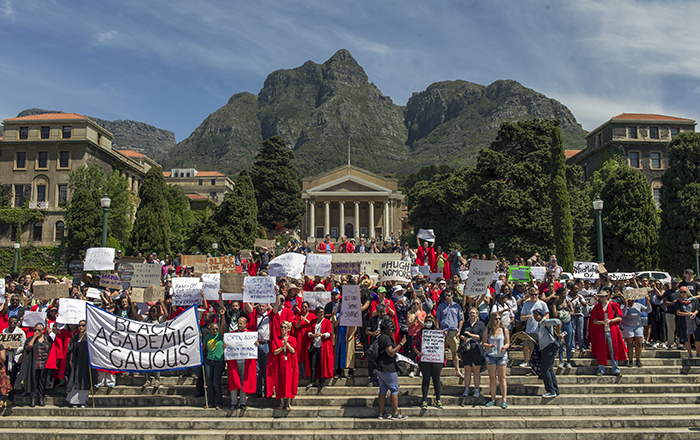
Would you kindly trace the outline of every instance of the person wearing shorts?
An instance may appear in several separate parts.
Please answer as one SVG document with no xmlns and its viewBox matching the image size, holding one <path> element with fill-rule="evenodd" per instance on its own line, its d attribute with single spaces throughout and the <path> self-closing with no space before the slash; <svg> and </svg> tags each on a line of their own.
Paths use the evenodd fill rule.
<svg viewBox="0 0 700 440">
<path fill-rule="evenodd" d="M 462 307 L 454 301 L 454 287 L 448 286 L 444 292 L 445 301 L 438 306 L 436 314 L 436 318 L 440 328 L 445 334 L 446 341 L 452 354 L 452 359 L 457 375 L 460 379 L 460 384 L 464 377 L 460 371 L 458 351 L 460 341 L 459 336 L 464 319 Z"/>
<path fill-rule="evenodd" d="M 644 338 L 644 328 L 642 320 L 642 313 L 651 313 L 651 298 L 647 297 L 646 306 L 632 299 L 628 300 L 623 308 L 623 317 L 620 323 L 620 328 L 622 336 L 626 343 L 628 348 L 627 354 L 628 358 L 627 367 L 633 366 L 633 356 L 636 360 L 634 364 L 638 367 L 642 367 L 641 358 L 641 351 Z"/>
<path fill-rule="evenodd" d="M 486 356 L 485 360 L 489 374 L 489 380 L 491 399 L 486 405 L 488 407 L 494 406 L 497 387 L 497 375 L 502 397 L 501 409 L 508 408 L 507 400 L 506 368 L 508 360 L 507 350 L 510 348 L 510 341 L 509 332 L 502 322 L 500 314 L 496 313 L 492 313 L 489 320 L 489 323 L 482 337 L 482 345 L 485 351 Z"/>
<path fill-rule="evenodd" d="M 383 317 L 379 327 L 381 333 L 378 339 L 379 349 L 379 356 L 377 362 L 377 375 L 380 389 L 378 398 L 379 404 L 379 420 L 404 420 L 408 417 L 400 413 L 398 406 L 398 374 L 396 366 L 396 355 L 406 342 L 405 335 L 399 344 L 395 344 L 393 337 L 394 329 L 394 325 L 392 319 L 388 315 Z M 392 408 L 392 414 L 385 413 L 385 402 L 387 393 L 390 393 L 390 400 Z"/>
</svg>

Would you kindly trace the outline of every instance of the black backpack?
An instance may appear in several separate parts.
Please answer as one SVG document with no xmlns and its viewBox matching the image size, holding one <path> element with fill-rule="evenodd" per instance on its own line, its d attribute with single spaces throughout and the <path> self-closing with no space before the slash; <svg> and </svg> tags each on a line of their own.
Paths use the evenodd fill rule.
<svg viewBox="0 0 700 440">
<path fill-rule="evenodd" d="M 378 362 L 379 354 L 379 345 L 378 338 L 371 343 L 367 349 L 366 348 L 365 354 L 369 360 L 370 360 L 376 364 Z"/>
</svg>

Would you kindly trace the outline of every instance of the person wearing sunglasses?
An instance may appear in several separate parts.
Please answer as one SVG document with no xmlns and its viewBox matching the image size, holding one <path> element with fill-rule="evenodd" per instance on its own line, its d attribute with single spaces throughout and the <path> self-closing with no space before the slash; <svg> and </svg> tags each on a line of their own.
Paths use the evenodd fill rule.
<svg viewBox="0 0 700 440">
<path fill-rule="evenodd" d="M 482 337 L 482 345 L 485 350 L 486 358 L 486 363 L 489 375 L 491 400 L 485 405 L 488 407 L 494 406 L 497 387 L 496 376 L 498 376 L 498 383 L 501 389 L 502 399 L 501 408 L 508 408 L 507 399 L 506 368 L 508 361 L 507 351 L 510 347 L 510 338 L 509 333 L 502 321 L 501 316 L 497 313 L 492 313 L 489 320 L 487 327 Z"/>
<path fill-rule="evenodd" d="M 66 400 L 70 406 L 85 408 L 86 406 L 91 386 L 90 373 L 86 333 L 86 321 L 81 319 L 77 327 L 78 333 L 72 336 L 70 340 L 67 352 L 68 361 L 70 366 L 70 373 L 66 385 L 67 395 Z"/>
</svg>

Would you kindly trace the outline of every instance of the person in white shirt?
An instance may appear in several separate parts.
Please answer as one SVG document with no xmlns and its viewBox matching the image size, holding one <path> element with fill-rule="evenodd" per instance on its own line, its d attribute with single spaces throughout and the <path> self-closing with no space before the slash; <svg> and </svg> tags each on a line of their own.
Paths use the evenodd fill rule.
<svg viewBox="0 0 700 440">
<path fill-rule="evenodd" d="M 20 368 L 23 350 L 26 342 L 26 335 L 18 325 L 18 320 L 17 316 L 11 316 L 8 321 L 8 327 L 2 330 L 2 334 L 15 334 L 20 336 L 21 342 L 18 349 L 6 349 L 6 372 L 11 384 L 14 384 L 15 380 Z M 15 392 L 14 387 L 9 393 L 7 401 L 4 402 L 4 406 L 11 407 L 14 399 Z"/>
</svg>

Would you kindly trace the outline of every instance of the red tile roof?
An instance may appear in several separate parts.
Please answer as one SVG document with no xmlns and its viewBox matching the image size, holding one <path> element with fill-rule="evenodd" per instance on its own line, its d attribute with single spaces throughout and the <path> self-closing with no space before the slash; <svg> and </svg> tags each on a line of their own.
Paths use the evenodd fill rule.
<svg viewBox="0 0 700 440">
<path fill-rule="evenodd" d="M 187 198 L 188 197 L 192 200 L 208 200 L 208 198 L 200 195 L 198 194 L 187 194 Z"/>
<path fill-rule="evenodd" d="M 198 171 L 196 175 L 196 177 L 226 177 L 226 175 L 220 172 L 214 171 Z"/>
<path fill-rule="evenodd" d="M 171 177 L 171 172 L 169 171 L 164 171 L 163 173 L 164 177 Z"/>
<path fill-rule="evenodd" d="M 568 158 L 572 157 L 581 151 L 583 150 L 565 150 L 565 156 Z"/>
<path fill-rule="evenodd" d="M 667 121 L 690 122 L 696 122 L 693 119 L 681 118 L 670 116 L 661 115 L 655 114 L 631 113 L 623 113 L 612 118 L 612 120 L 632 120 L 655 121 Z"/>
<path fill-rule="evenodd" d="M 145 155 L 141 153 L 139 153 L 133 150 L 119 150 L 122 154 L 128 157 L 145 157 Z"/>
<path fill-rule="evenodd" d="M 0 142 L 4 139 L 2 138 L 4 137 L 0 136 Z"/>
<path fill-rule="evenodd" d="M 5 121 L 19 121 L 44 120 L 51 120 L 74 119 L 89 119 L 88 117 L 75 113 L 45 113 L 43 114 L 39 114 L 5 119 Z"/>
</svg>

